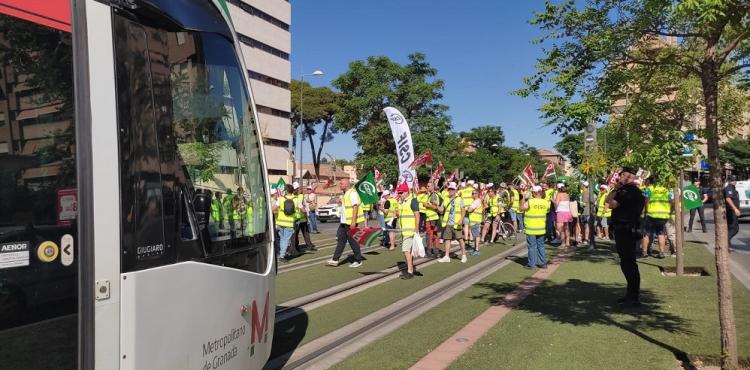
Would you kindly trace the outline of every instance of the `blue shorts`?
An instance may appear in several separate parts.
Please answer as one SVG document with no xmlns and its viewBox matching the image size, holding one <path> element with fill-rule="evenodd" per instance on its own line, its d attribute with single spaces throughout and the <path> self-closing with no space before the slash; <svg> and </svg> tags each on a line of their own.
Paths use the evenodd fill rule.
<svg viewBox="0 0 750 370">
<path fill-rule="evenodd" d="M 481 226 L 482 225 L 473 225 L 470 230 L 473 238 L 477 238 L 481 236 L 481 230 L 480 232 Z"/>
</svg>

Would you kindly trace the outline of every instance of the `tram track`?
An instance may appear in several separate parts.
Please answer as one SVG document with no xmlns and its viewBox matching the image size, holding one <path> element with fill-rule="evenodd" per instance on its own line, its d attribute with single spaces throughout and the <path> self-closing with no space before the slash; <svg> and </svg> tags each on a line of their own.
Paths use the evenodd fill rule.
<svg viewBox="0 0 750 370">
<path fill-rule="evenodd" d="M 525 256 L 525 243 L 520 243 L 507 250 L 469 267 L 437 283 L 431 285 L 407 297 L 325 335 L 311 341 L 306 344 L 269 361 L 265 369 L 327 368 L 339 362 L 365 346 L 389 333 L 423 313 L 457 294 L 477 282 L 513 262 L 509 258 L 513 256 Z M 305 300 L 310 301 L 294 307 L 297 313 L 283 319 L 284 311 L 277 311 L 277 323 L 320 306 L 381 283 L 385 276 L 393 276 L 394 272 L 389 272 L 389 274 L 373 280 L 374 284 L 369 283 L 351 284 L 348 290 L 336 291 L 344 288 L 347 283 L 331 288 L 329 292 L 322 291 L 284 304 L 301 303 Z M 427 261 L 435 264 L 435 259 Z"/>
</svg>

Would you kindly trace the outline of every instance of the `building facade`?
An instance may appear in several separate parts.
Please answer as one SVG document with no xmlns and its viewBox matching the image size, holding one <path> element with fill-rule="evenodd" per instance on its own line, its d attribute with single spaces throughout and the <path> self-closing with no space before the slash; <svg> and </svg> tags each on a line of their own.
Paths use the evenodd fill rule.
<svg viewBox="0 0 750 370">
<path fill-rule="evenodd" d="M 291 94 L 289 88 L 291 80 L 291 66 L 290 62 L 291 44 L 290 26 L 291 22 L 291 3 L 287 0 L 227 0 L 229 10 L 240 41 L 259 117 L 262 137 L 264 142 L 269 183 L 273 183 L 283 176 L 288 183 L 292 173 L 290 157 L 291 123 L 290 119 L 291 105 Z"/>
</svg>

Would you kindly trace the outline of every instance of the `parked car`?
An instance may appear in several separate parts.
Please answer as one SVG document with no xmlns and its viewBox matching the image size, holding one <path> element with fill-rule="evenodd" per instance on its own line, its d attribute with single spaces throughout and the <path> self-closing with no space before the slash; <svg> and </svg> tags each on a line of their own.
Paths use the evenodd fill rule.
<svg viewBox="0 0 750 370">
<path fill-rule="evenodd" d="M 740 202 L 739 206 L 741 213 L 740 217 L 745 217 L 750 216 L 750 180 L 743 181 L 737 181 L 735 187 L 738 193 Z"/>
<path fill-rule="evenodd" d="M 318 220 L 323 223 L 329 221 L 336 221 L 340 220 L 340 207 L 333 198 L 329 203 L 318 207 L 317 212 Z"/>
</svg>

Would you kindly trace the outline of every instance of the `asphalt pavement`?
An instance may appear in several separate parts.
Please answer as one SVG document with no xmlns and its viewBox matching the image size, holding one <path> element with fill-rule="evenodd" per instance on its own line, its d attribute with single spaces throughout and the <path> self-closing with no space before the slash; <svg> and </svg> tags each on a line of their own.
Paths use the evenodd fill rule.
<svg viewBox="0 0 750 370">
<path fill-rule="evenodd" d="M 730 265 L 732 272 L 738 280 L 742 282 L 750 290 L 750 217 L 740 219 L 740 229 L 738 234 L 733 238 L 730 253 Z M 707 233 L 702 233 L 697 213 L 693 225 L 693 232 L 689 233 L 686 232 L 685 237 L 687 241 L 696 241 L 704 243 L 707 249 L 713 252 L 715 243 L 713 208 L 709 204 L 704 211 L 706 217 Z M 689 213 L 686 212 L 685 219 L 685 224 L 686 228 L 689 220 Z"/>
</svg>

